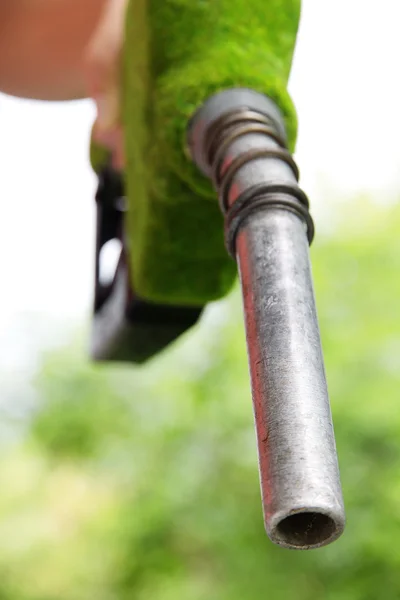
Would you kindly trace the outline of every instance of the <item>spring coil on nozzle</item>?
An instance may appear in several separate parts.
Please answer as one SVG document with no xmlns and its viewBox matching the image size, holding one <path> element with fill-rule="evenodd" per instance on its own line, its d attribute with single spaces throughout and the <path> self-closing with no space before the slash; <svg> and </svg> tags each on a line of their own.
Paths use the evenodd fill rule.
<svg viewBox="0 0 400 600">
<path fill-rule="evenodd" d="M 302 218 L 306 226 L 309 245 L 313 240 L 315 231 L 313 221 L 309 211 L 309 202 L 306 195 L 297 184 L 299 177 L 299 170 L 292 156 L 287 149 L 285 140 L 272 119 L 258 111 L 240 108 L 223 115 L 212 124 L 207 132 L 205 140 L 205 156 L 211 170 L 211 178 L 218 195 L 220 208 L 225 218 L 225 244 L 230 255 L 235 259 L 235 240 L 241 225 L 248 216 L 258 210 L 275 207 L 284 207 Z M 238 170 L 253 161 L 266 158 L 279 159 L 289 166 L 296 182 L 282 181 L 268 181 L 251 184 L 236 197 L 233 203 L 229 202 L 230 191 Z M 252 148 L 240 153 L 235 159 L 226 161 L 226 153 L 234 142 L 250 134 L 259 134 L 275 141 L 277 147 Z"/>
</svg>

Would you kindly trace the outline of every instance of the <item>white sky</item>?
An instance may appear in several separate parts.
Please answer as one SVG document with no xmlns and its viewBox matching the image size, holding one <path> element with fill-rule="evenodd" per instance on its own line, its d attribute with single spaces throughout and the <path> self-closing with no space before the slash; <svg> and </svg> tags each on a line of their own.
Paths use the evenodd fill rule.
<svg viewBox="0 0 400 600">
<path fill-rule="evenodd" d="M 88 163 L 88 139 L 94 111 L 90 101 L 65 104 L 49 104 L 24 101 L 0 96 L 0 197 L 2 217 L 0 221 L 0 263 L 3 284 L 0 311 L 0 382 L 12 369 L 38 354 L 38 349 L 54 342 L 73 323 L 88 322 L 92 298 L 94 235 L 94 200 L 95 180 Z M 297 107 L 300 124 L 297 157 L 302 176 L 302 186 L 308 192 L 317 222 L 323 219 L 324 195 L 338 198 L 338 203 L 359 190 L 367 190 L 379 201 L 393 200 L 400 189 L 400 153 L 398 140 L 400 135 L 400 34 L 400 0 L 303 0 L 303 16 L 290 85 L 290 91 Z"/>
</svg>

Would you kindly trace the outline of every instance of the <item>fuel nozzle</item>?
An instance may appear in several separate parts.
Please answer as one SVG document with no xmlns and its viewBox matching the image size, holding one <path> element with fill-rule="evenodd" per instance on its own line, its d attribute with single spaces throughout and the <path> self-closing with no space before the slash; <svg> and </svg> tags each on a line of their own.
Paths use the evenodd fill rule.
<svg viewBox="0 0 400 600">
<path fill-rule="evenodd" d="M 345 515 L 314 295 L 308 247 L 315 235 L 307 197 L 298 185 L 298 169 L 287 147 L 284 121 L 276 105 L 267 97 L 248 89 L 230 89 L 209 98 L 190 120 L 188 132 L 188 146 L 192 159 L 206 176 L 212 179 L 224 218 L 227 250 L 237 262 L 242 291 L 246 336 L 258 448 L 261 489 L 266 532 L 273 542 L 289 548 L 308 549 L 326 545 L 338 538 L 344 530 Z"/>
</svg>

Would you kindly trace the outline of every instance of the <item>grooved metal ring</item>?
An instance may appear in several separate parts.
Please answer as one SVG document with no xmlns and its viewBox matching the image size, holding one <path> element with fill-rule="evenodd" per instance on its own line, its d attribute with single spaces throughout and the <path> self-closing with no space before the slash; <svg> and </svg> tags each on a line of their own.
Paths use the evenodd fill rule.
<svg viewBox="0 0 400 600">
<path fill-rule="evenodd" d="M 218 149 L 215 153 L 213 159 L 211 177 L 215 187 L 218 187 L 220 178 L 219 173 L 220 165 L 223 159 L 226 149 L 238 138 L 248 134 L 257 133 L 263 134 L 275 140 L 283 150 L 286 147 L 281 137 L 277 134 L 276 130 L 266 125 L 259 123 L 261 124 L 246 124 L 238 127 L 229 133 L 226 133 L 222 140 Z"/>
<path fill-rule="evenodd" d="M 253 160 L 261 158 L 277 158 L 282 160 L 291 168 L 297 182 L 299 178 L 299 172 L 297 166 L 290 153 L 284 149 L 256 149 L 254 150 L 249 150 L 235 158 L 229 166 L 224 174 L 220 184 L 218 184 L 220 201 L 222 206 L 226 211 L 227 207 L 227 197 L 233 178 L 238 170 L 247 163 Z"/>
<path fill-rule="evenodd" d="M 212 165 L 214 158 L 214 154 L 216 150 L 215 146 L 217 146 L 220 140 L 220 137 L 224 130 L 229 126 L 244 122 L 251 122 L 260 123 L 272 127 L 275 131 L 276 129 L 274 122 L 267 116 L 261 113 L 242 107 L 243 108 L 233 110 L 219 117 L 212 125 L 208 133 L 204 151 L 209 164 Z"/>
<path fill-rule="evenodd" d="M 223 211 L 224 216 L 235 208 L 235 210 L 239 210 L 251 200 L 270 193 L 285 194 L 295 197 L 308 211 L 309 207 L 309 201 L 307 196 L 301 188 L 297 184 L 271 180 L 265 182 L 259 183 L 251 186 L 242 192 L 231 207 L 227 208 L 225 207 Z"/>
<path fill-rule="evenodd" d="M 236 260 L 236 238 L 243 222 L 252 212 L 259 210 L 275 208 L 283 208 L 292 212 L 301 218 L 306 226 L 308 242 L 311 244 L 314 236 L 314 224 L 310 214 L 306 207 L 299 201 L 289 197 L 284 194 L 274 195 L 270 195 L 257 197 L 243 205 L 240 210 L 236 209 L 234 212 L 235 204 L 227 214 L 225 221 L 225 243 L 227 250 L 232 257 Z"/>
</svg>

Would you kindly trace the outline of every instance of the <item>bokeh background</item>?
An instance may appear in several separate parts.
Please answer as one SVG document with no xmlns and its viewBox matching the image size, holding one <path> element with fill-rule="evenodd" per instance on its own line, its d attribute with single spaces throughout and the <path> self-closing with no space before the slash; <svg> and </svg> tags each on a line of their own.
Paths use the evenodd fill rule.
<svg viewBox="0 0 400 600">
<path fill-rule="evenodd" d="M 88 137 L 94 113 L 90 102 L 51 105 L 0 97 L 0 194 L 3 218 L 0 223 L 0 258 L 3 290 L 0 308 L 0 600 L 229 600 L 270 598 L 274 600 L 394 600 L 400 597 L 400 168 L 399 4 L 397 0 L 303 0 L 303 15 L 290 85 L 300 122 L 296 157 L 302 171 L 302 185 L 310 195 L 318 233 L 311 251 L 322 337 L 348 520 L 345 535 L 330 547 L 304 553 L 275 548 L 265 536 L 262 521 L 255 441 L 239 290 L 209 308 L 201 324 L 144 367 L 98 367 L 89 363 L 87 352 L 93 282 L 95 178 L 88 164 Z"/>
</svg>

